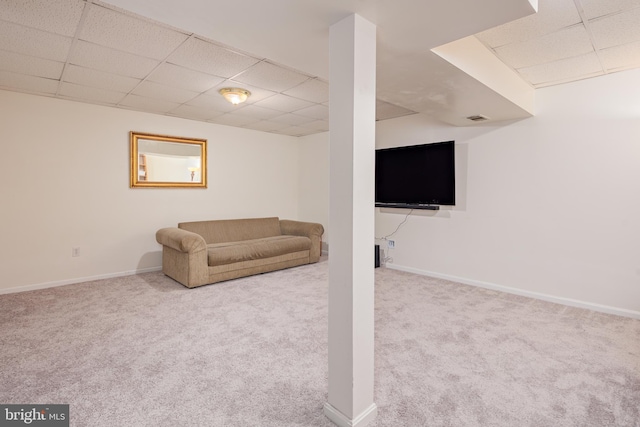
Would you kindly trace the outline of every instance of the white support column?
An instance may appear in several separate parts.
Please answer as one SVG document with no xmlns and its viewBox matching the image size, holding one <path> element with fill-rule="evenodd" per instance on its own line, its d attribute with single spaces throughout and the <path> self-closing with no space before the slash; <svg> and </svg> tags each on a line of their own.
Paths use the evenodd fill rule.
<svg viewBox="0 0 640 427">
<path fill-rule="evenodd" d="M 328 401 L 323 408 L 326 416 L 339 426 L 367 426 L 375 417 L 378 409 L 373 401 L 374 379 L 374 267 L 373 263 L 374 227 L 375 110 L 376 98 L 376 27 L 358 15 L 351 15 L 330 27 L 330 194 L 329 223 L 330 231 L 329 282 L 329 375 Z"/>
</svg>

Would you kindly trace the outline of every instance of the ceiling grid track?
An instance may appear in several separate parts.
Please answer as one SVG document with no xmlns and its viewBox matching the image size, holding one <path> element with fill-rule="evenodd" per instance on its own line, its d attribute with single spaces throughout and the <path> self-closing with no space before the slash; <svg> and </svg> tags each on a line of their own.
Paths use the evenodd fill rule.
<svg viewBox="0 0 640 427">
<path fill-rule="evenodd" d="M 189 36 L 173 50 L 156 66 L 143 78 L 127 93 L 123 97 L 115 106 L 121 107 L 125 107 L 120 103 L 125 99 L 127 95 L 133 94 L 133 92 L 145 82 L 148 81 L 149 76 L 155 71 L 163 65 L 167 63 L 168 58 L 169 58 L 184 45 L 190 40 L 196 36 L 192 33 L 187 35 Z M 187 102 L 180 104 L 183 105 Z"/>
<path fill-rule="evenodd" d="M 69 50 L 65 63 L 64 63 L 59 82 L 56 90 L 55 97 L 60 96 L 60 91 L 65 80 L 65 76 L 67 72 L 70 63 L 70 59 L 72 56 L 82 30 L 86 21 L 89 10 L 93 5 L 93 0 L 86 0 L 81 16 L 72 41 Z"/>
<path fill-rule="evenodd" d="M 603 73 L 608 73 L 606 66 L 596 42 L 595 37 L 591 28 L 589 20 L 584 10 L 581 0 L 573 0 L 575 4 L 577 11 L 581 18 L 585 29 L 588 35 L 594 50 L 594 52 L 598 60 L 601 67 Z"/>
</svg>

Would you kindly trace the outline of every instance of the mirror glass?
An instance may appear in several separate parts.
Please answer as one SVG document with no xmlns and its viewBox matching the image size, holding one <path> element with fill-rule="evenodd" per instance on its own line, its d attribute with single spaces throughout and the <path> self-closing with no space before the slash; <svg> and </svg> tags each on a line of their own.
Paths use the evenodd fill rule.
<svg viewBox="0 0 640 427">
<path fill-rule="evenodd" d="M 131 163 L 130 183 L 132 188 L 143 187 L 195 187 L 206 188 L 206 140 L 177 137 L 131 132 L 130 142 L 131 146 Z"/>
</svg>

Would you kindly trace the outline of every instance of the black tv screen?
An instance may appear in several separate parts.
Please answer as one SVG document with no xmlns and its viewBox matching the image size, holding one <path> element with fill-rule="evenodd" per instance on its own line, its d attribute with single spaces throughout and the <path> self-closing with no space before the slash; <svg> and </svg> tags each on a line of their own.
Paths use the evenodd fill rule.
<svg viewBox="0 0 640 427">
<path fill-rule="evenodd" d="M 419 207 L 423 205 L 455 205 L 455 174 L 454 141 L 380 149 L 376 150 L 375 163 L 375 205 L 381 207 L 387 206 L 396 207 Z"/>
</svg>

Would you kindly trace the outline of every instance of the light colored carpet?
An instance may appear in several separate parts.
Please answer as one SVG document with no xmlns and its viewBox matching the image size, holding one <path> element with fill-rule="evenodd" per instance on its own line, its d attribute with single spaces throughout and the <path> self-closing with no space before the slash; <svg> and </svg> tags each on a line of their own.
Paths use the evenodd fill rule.
<svg viewBox="0 0 640 427">
<path fill-rule="evenodd" d="M 327 289 L 328 263 L 325 257 L 319 263 L 189 290 L 158 272 L 0 296 L 0 403 L 69 403 L 72 426 L 171 426 L 258 427 L 333 426 L 323 414 L 327 385 Z M 380 412 L 373 426 L 509 426 L 640 426 L 640 321 L 548 303 L 388 269 L 376 269 L 376 402 Z"/>
</svg>

